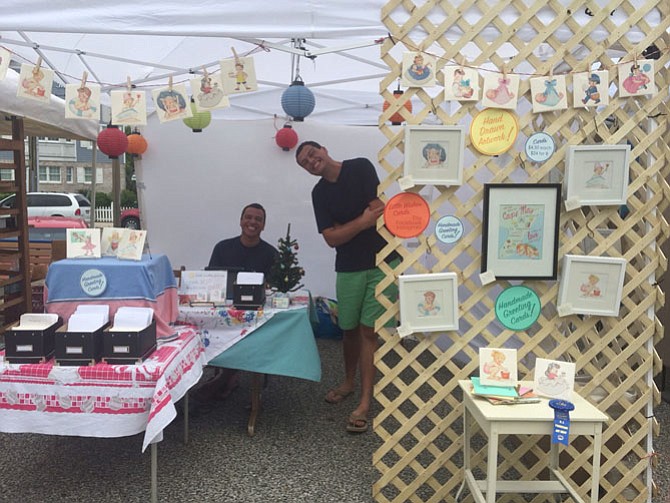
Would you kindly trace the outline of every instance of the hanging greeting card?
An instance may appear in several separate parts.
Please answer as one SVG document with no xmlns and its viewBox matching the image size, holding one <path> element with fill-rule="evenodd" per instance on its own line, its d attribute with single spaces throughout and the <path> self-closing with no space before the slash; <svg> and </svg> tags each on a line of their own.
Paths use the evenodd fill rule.
<svg viewBox="0 0 670 503">
<path fill-rule="evenodd" d="M 470 128 L 470 136 L 472 144 L 480 153 L 487 155 L 498 155 L 505 152 L 511 148 L 515 142 L 518 134 L 519 129 L 516 115 L 512 112 L 500 109 L 491 108 L 480 111 L 473 119 Z"/>
<path fill-rule="evenodd" d="M 545 77 L 531 78 L 530 81 L 531 94 L 534 113 L 567 109 L 568 105 L 567 98 L 566 80 L 564 75 L 557 75 Z"/>
<path fill-rule="evenodd" d="M 3 80 L 5 78 L 7 70 L 9 66 L 11 54 L 9 51 L 1 47 L 0 48 L 0 80 Z"/>
<path fill-rule="evenodd" d="M 20 69 L 19 84 L 17 88 L 17 97 L 25 98 L 48 103 L 50 99 L 54 73 L 53 71 L 36 65 L 22 64 Z"/>
<path fill-rule="evenodd" d="M 530 135 L 525 144 L 525 151 L 526 155 L 530 161 L 541 163 L 549 159 L 553 154 L 555 150 L 555 143 L 552 137 L 548 134 L 544 132 L 537 132 Z"/>
<path fill-rule="evenodd" d="M 650 95 L 655 94 L 656 90 L 654 76 L 654 60 L 650 59 L 646 59 L 623 63 L 618 65 L 619 86 L 619 96 L 626 97 L 642 95 Z"/>
<path fill-rule="evenodd" d="M 157 115 L 161 123 L 181 119 L 188 118 L 193 116 L 192 110 L 189 105 L 189 101 L 185 85 L 181 84 L 153 90 L 152 95 L 157 107 Z"/>
<path fill-rule="evenodd" d="M 408 87 L 432 87 L 436 85 L 435 73 L 436 71 L 436 58 L 432 55 L 420 52 L 407 52 L 403 54 L 401 81 L 401 85 Z"/>
<path fill-rule="evenodd" d="M 606 69 L 601 71 L 583 72 L 573 74 L 573 105 L 575 108 L 580 107 L 590 107 L 603 106 L 609 104 L 609 95 L 608 91 L 609 85 L 609 73 Z"/>
<path fill-rule="evenodd" d="M 65 111 L 65 117 L 71 119 L 93 119 L 98 120 L 100 116 L 100 86 L 97 84 L 91 84 L 85 83 L 84 85 L 80 84 L 65 84 L 65 100 L 66 104 Z"/>
<path fill-rule="evenodd" d="M 219 108 L 225 108 L 230 106 L 229 98 L 223 93 L 223 85 L 220 76 L 207 73 L 198 78 L 190 80 L 192 95 L 198 111 L 206 111 Z"/>
<path fill-rule="evenodd" d="M 252 57 L 238 57 L 236 54 L 235 57 L 220 61 L 221 74 L 221 78 L 224 94 L 227 95 L 255 91 L 258 89 L 256 78 L 254 62 Z"/>
<path fill-rule="evenodd" d="M 463 223 L 456 216 L 448 215 L 441 218 L 437 223 L 435 229 L 435 233 L 438 240 L 447 244 L 453 243 L 459 240 L 463 234 Z"/>
<path fill-rule="evenodd" d="M 126 90 L 114 90 L 110 92 L 112 123 L 116 125 L 147 125 L 146 96 L 146 92 L 132 89 Z"/>
<path fill-rule="evenodd" d="M 476 69 L 457 65 L 451 65 L 443 67 L 444 83 L 444 92 L 445 100 L 466 101 L 477 101 L 479 98 L 479 75 Z"/>
<path fill-rule="evenodd" d="M 484 78 L 482 104 L 486 107 L 509 109 L 515 109 L 517 105 L 518 91 L 520 80 L 520 76 L 498 73 L 486 72 Z"/>
<path fill-rule="evenodd" d="M 426 228 L 430 219 L 430 211 L 428 203 L 418 194 L 409 192 L 403 192 L 392 197 L 385 206 L 384 211 L 384 222 L 389 231 L 396 236 L 402 238 L 409 238 L 419 236 Z"/>
</svg>

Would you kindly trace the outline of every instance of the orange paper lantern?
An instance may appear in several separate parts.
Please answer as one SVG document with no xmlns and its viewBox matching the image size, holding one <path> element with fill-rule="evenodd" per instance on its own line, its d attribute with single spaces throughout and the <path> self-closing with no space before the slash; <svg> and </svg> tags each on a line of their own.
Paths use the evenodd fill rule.
<svg viewBox="0 0 670 503">
<path fill-rule="evenodd" d="M 132 132 L 128 137 L 128 146 L 126 152 L 130 154 L 139 155 L 143 154 L 147 149 L 148 145 L 147 142 L 139 132 Z"/>
<path fill-rule="evenodd" d="M 406 120 L 403 117 L 400 112 L 397 112 L 391 116 L 389 120 L 390 120 L 392 125 L 399 125 Z M 412 112 L 412 103 L 408 98 L 403 105 L 406 110 L 410 113 Z M 404 93 L 402 90 L 399 89 L 392 92 L 396 100 L 399 100 Z M 385 100 L 383 104 L 383 110 L 386 111 L 391 104 L 390 102 Z"/>
</svg>

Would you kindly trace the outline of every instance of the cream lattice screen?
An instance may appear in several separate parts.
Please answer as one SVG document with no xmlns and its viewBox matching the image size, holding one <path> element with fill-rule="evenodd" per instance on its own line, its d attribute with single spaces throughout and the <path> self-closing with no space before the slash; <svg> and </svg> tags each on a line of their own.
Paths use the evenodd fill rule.
<svg viewBox="0 0 670 503">
<path fill-rule="evenodd" d="M 478 154 L 466 139 L 466 165 L 462 187 L 415 186 L 430 203 L 432 223 L 419 239 L 401 240 L 380 228 L 388 243 L 378 261 L 396 249 L 404 259 L 396 271 L 383 264 L 386 277 L 378 292 L 396 280 L 397 274 L 454 271 L 459 275 L 460 331 L 433 335 L 415 334 L 414 339 L 401 341 L 394 329 L 381 327 L 398 315 L 398 305 L 377 294 L 388 310 L 377 326 L 383 341 L 375 361 L 380 374 L 374 393 L 381 407 L 373 426 L 382 443 L 372 460 L 380 475 L 372 490 L 376 502 L 427 501 L 453 501 L 462 479 L 462 409 L 456 380 L 468 378 L 477 368 L 477 348 L 486 345 L 518 347 L 520 377 L 532 375 L 534 357 L 574 360 L 580 377 L 579 391 L 610 416 L 604 435 L 599 501 L 649 501 L 651 437 L 659 428 L 652 416 L 659 396 L 651 379 L 661 368 L 653 346 L 664 333 L 654 314 L 664 301 L 664 294 L 654 280 L 667 266 L 659 248 L 670 232 L 662 213 L 668 206 L 670 165 L 668 121 L 668 86 L 670 82 L 670 4 L 667 0 L 591 2 L 513 0 L 509 2 L 475 0 L 459 2 L 392 0 L 382 8 L 382 19 L 390 34 L 380 51 L 391 71 L 381 84 L 383 97 L 393 103 L 392 91 L 400 74 L 403 51 L 421 51 L 437 56 L 438 82 L 443 65 L 461 63 L 460 55 L 467 57 L 466 64 L 484 71 L 505 67 L 508 72 L 522 73 L 518 109 L 521 132 L 514 148 L 497 158 Z M 479 281 L 483 183 L 563 181 L 567 146 L 598 143 L 630 143 L 632 147 L 627 215 L 615 207 L 584 207 L 561 215 L 559 257 L 567 253 L 626 257 L 627 264 L 621 312 L 617 318 L 586 316 L 558 317 L 556 310 L 557 281 L 525 281 L 541 297 L 542 313 L 533 328 L 517 333 L 504 329 L 494 317 L 494 300 L 507 283 L 501 280 L 483 287 Z M 572 108 L 559 112 L 531 114 L 529 76 L 588 71 L 596 63 L 610 71 L 613 92 L 618 84 L 615 63 L 639 58 L 652 43 L 658 48 L 655 79 L 658 92 L 653 96 L 621 98 L 615 92 L 608 106 L 588 110 Z M 403 96 L 414 101 L 414 113 L 403 111 L 409 124 L 468 124 L 481 107 L 477 102 L 445 103 L 442 87 L 408 89 Z M 510 437 L 501 445 L 499 475 L 532 479 L 544 475 L 546 442 L 534 437 Z M 380 117 L 380 129 L 387 139 L 378 159 L 387 174 L 380 187 L 383 198 L 396 193 L 403 168 L 403 128 L 388 125 L 389 117 L 403 106 L 399 99 Z M 561 466 L 585 498 L 589 489 L 591 443 L 574 442 L 562 451 Z M 554 155 L 544 164 L 531 164 L 519 150 L 527 136 L 541 129 L 552 135 L 558 146 Z M 437 219 L 451 213 L 464 222 L 466 232 L 460 241 L 449 246 L 438 242 L 431 232 Z M 487 455 L 483 436 L 472 460 L 481 468 Z M 519 496 L 506 495 L 498 501 L 519 501 Z M 548 496 L 537 496 L 530 501 L 546 501 Z"/>
</svg>

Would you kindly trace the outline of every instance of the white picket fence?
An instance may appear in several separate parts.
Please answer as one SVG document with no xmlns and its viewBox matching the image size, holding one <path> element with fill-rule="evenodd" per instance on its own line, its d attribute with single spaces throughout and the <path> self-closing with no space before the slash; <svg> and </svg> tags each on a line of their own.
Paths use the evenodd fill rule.
<svg viewBox="0 0 670 503">
<path fill-rule="evenodd" d="M 95 222 L 104 223 L 109 223 L 113 222 L 113 204 L 109 207 L 95 207 Z M 122 211 L 130 208 L 122 207 L 121 210 Z"/>
</svg>

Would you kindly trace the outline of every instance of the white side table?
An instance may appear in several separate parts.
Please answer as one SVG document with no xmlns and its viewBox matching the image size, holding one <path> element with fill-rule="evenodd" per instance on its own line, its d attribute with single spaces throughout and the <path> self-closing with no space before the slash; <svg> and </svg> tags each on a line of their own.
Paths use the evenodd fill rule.
<svg viewBox="0 0 670 503">
<path fill-rule="evenodd" d="M 543 399 L 537 404 L 493 405 L 484 399 L 475 397 L 471 394 L 471 384 L 469 380 L 460 380 L 459 385 L 463 391 L 464 411 L 464 460 L 465 478 L 456 496 L 457 502 L 466 484 L 477 503 L 495 503 L 496 493 L 513 493 L 570 494 L 576 502 L 584 502 L 564 476 L 559 472 L 559 444 L 552 444 L 550 450 L 549 466 L 553 480 L 543 481 L 507 481 L 497 480 L 497 464 L 499 436 L 512 434 L 521 435 L 528 434 L 551 435 L 553 430 L 554 410 L 548 406 L 549 399 Z M 585 435 L 593 437 L 593 461 L 590 503 L 597 503 L 600 474 L 600 459 L 602 439 L 602 424 L 608 420 L 608 416 L 589 403 L 575 392 L 571 401 L 576 409 L 570 412 L 570 436 Z M 471 424 L 473 418 L 488 438 L 487 476 L 485 480 L 476 480 L 473 474 L 471 464 Z M 532 387 L 532 383 L 525 382 L 523 385 Z"/>
</svg>

